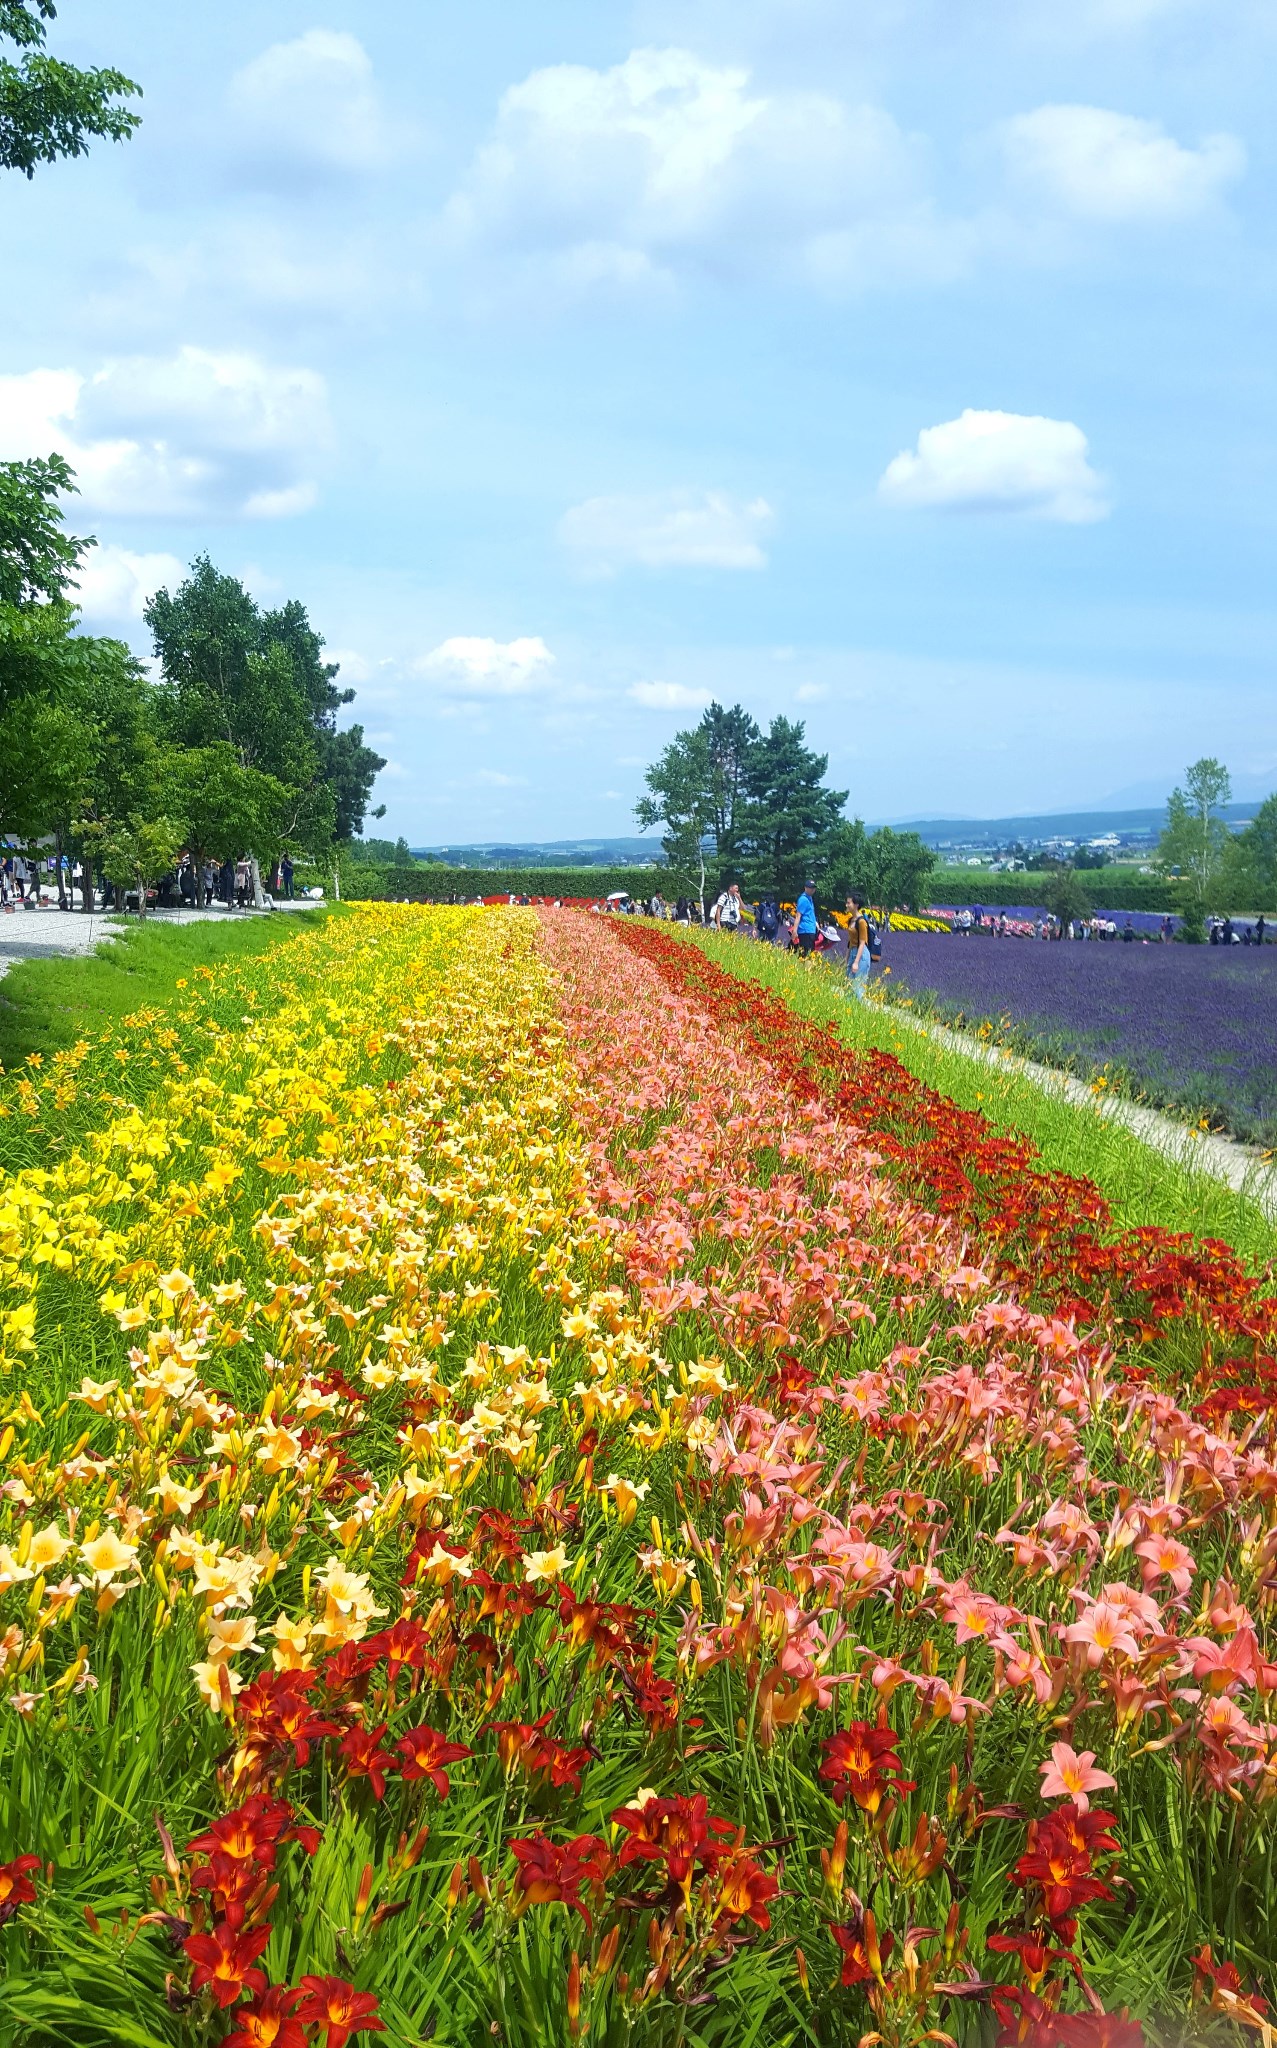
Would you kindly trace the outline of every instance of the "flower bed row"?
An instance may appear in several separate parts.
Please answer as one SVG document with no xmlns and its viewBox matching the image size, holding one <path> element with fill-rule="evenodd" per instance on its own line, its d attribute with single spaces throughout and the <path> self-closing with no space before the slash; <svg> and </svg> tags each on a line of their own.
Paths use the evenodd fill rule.
<svg viewBox="0 0 1277 2048">
<path fill-rule="evenodd" d="M 1075 1252 L 1051 1252 L 1051 1301 L 1020 1261 L 1046 1214 L 1038 1197 L 1004 1230 L 984 1179 L 966 1201 L 940 1163 L 962 1132 L 920 1097 L 936 1152 L 907 1187 L 896 1139 L 838 1101 L 828 1058 L 712 991 L 639 943 L 644 927 L 572 914 L 375 908 L 334 929 L 289 1009 L 190 1059 L 181 1084 L 106 1127 L 50 1174 L 33 1169 L 0 1186 L 0 1301 L 10 1373 L 0 1506 L 0 2024 L 29 2039 L 171 2042 L 334 2048 L 373 2030 L 396 2042 L 837 2040 L 972 2037 L 1101 2048 L 1195 2027 L 1259 2029 L 1276 1928 L 1266 1878 L 1277 1805 L 1272 1626 L 1277 1478 L 1267 1418 L 1197 1420 L 1177 1403 L 1156 1284 L 1127 1286 L 1140 1316 L 1086 1298 Z M 1222 1264 L 1188 1272 L 1196 1328 L 1224 1328 Z"/>
</svg>

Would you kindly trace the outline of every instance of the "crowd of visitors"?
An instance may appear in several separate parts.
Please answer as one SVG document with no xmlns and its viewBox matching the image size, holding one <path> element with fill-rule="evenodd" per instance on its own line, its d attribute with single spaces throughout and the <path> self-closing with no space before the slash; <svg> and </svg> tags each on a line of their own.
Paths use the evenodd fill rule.
<svg viewBox="0 0 1277 2048">
<path fill-rule="evenodd" d="M 137 887 L 123 888 L 105 879 L 98 885 L 90 874 L 87 880 L 92 892 L 92 905 L 87 901 L 85 872 L 81 861 L 51 854 L 37 859 L 16 848 L 5 848 L 0 859 L 0 909 L 74 908 L 77 895 L 89 907 L 110 911 L 137 907 Z M 161 909 L 213 905 L 228 909 L 254 907 L 255 897 L 252 863 L 247 859 L 197 863 L 191 852 L 183 851 L 176 866 L 147 891 L 148 904 Z M 270 873 L 264 885 L 271 899 L 294 900 L 296 868 L 286 854 Z"/>
</svg>

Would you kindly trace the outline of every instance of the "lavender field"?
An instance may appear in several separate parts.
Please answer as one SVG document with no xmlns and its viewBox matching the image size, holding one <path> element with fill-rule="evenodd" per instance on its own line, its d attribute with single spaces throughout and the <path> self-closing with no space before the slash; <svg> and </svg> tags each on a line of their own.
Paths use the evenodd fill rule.
<svg viewBox="0 0 1277 2048">
<path fill-rule="evenodd" d="M 1201 1115 L 1265 1146 L 1277 1143 L 1277 949 L 1062 943 L 891 932 L 884 953 L 888 991 L 971 1028 L 989 1020 L 998 1039 L 1086 1075 L 1106 1070 L 1152 1100 Z"/>
</svg>

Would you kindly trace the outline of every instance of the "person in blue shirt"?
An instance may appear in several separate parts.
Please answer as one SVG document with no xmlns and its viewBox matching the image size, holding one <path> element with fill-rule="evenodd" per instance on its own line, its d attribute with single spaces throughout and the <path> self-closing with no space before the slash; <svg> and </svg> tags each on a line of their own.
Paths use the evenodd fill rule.
<svg viewBox="0 0 1277 2048">
<path fill-rule="evenodd" d="M 818 927 L 814 898 L 815 881 L 807 880 L 797 900 L 793 933 L 803 955 L 810 955 L 815 945 Z"/>
</svg>

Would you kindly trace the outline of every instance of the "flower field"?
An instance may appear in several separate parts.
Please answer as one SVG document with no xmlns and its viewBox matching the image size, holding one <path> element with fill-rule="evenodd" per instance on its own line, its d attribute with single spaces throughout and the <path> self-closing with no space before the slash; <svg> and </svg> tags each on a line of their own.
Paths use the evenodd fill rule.
<svg viewBox="0 0 1277 2048">
<path fill-rule="evenodd" d="M 1078 2048 L 1267 2036 L 1277 1950 L 1277 1357 L 1275 1296 L 1224 1247 L 1149 1230 L 1119 1237 L 1094 1186 L 1042 1172 L 1031 1150 L 926 1088 L 886 1054 L 861 1055 L 659 927 L 571 912 L 364 907 L 272 955 L 216 971 L 60 1066 L 0 1082 L 0 2041 L 343 2048 L 347 2042 L 712 2044 L 964 2041 Z"/>
<path fill-rule="evenodd" d="M 987 1020 L 1008 1043 L 1090 1075 L 1102 1070 L 1152 1099 L 1202 1116 L 1268 1146 L 1277 1141 L 1277 949 L 1105 944 L 1015 944 L 986 937 L 945 944 L 894 929 L 888 957 L 893 991 L 933 1003 L 946 1018 L 977 1024 Z"/>
</svg>

